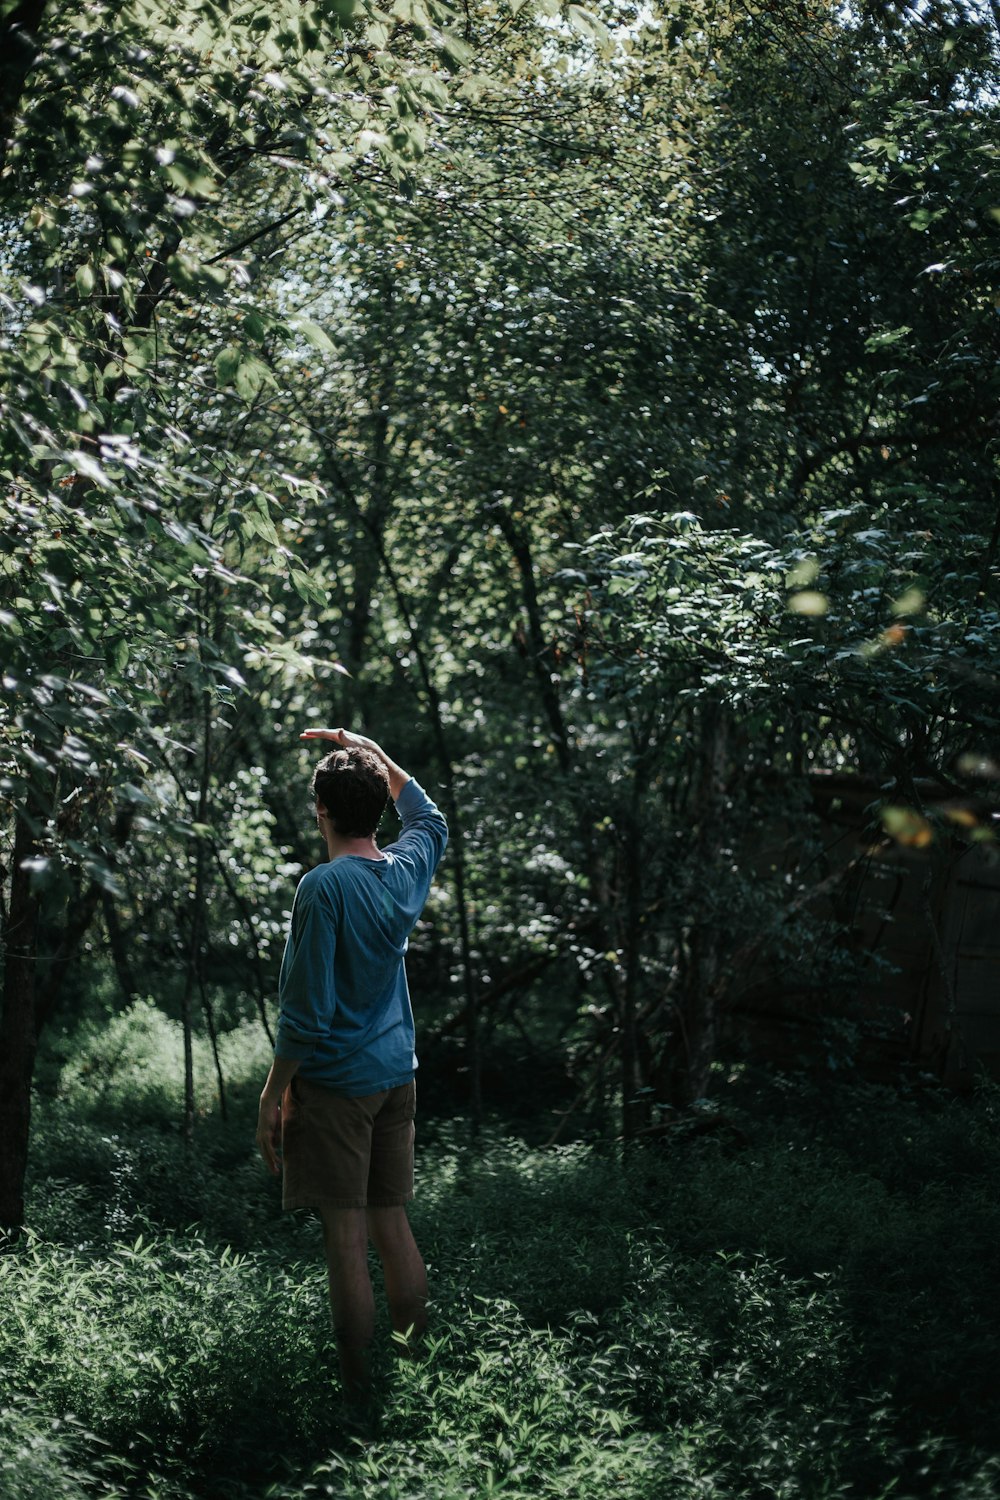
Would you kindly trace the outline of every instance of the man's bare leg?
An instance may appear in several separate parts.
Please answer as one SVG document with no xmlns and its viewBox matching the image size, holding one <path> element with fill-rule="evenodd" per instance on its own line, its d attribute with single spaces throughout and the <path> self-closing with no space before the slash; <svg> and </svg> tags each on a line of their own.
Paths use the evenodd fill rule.
<svg viewBox="0 0 1000 1500">
<path fill-rule="evenodd" d="M 382 1262 L 387 1300 L 394 1331 L 404 1335 L 409 1334 L 411 1348 L 418 1343 L 426 1328 L 428 1287 L 425 1265 L 413 1236 L 404 1206 L 367 1209 L 367 1230 Z"/>
<path fill-rule="evenodd" d="M 320 1209 L 328 1270 L 330 1303 L 345 1397 L 351 1402 L 364 1403 L 371 1393 L 369 1355 L 374 1332 L 374 1300 L 367 1259 L 368 1230 L 365 1209 L 336 1209 L 324 1207 Z"/>
</svg>

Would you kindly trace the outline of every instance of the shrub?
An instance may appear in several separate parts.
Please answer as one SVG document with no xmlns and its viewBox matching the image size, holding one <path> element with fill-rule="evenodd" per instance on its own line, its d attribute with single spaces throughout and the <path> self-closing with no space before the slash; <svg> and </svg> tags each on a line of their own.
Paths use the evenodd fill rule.
<svg viewBox="0 0 1000 1500">
<path fill-rule="evenodd" d="M 319 1236 L 314 1220 L 277 1213 L 275 1188 L 253 1158 L 249 1117 L 201 1121 L 191 1157 L 175 1131 L 71 1114 L 64 1100 L 43 1106 L 36 1155 L 32 1218 L 50 1233 L 0 1261 L 0 1357 L 10 1389 L 31 1393 L 28 1423 L 56 1418 L 31 1449 L 39 1476 L 60 1465 L 69 1496 L 76 1481 L 171 1497 L 331 1494 L 448 1500 L 465 1495 L 700 1497 L 916 1496 L 983 1500 L 995 1493 L 1000 1435 L 991 1393 L 999 1339 L 989 1258 L 982 1253 L 1000 1229 L 989 1174 L 998 1164 L 995 1100 L 988 1091 L 968 1107 L 872 1097 L 873 1136 L 844 1127 L 850 1108 L 743 1114 L 727 1132 L 677 1134 L 667 1149 L 634 1150 L 625 1161 L 578 1144 L 545 1152 L 488 1128 L 470 1148 L 460 1122 L 422 1130 L 414 1224 L 429 1261 L 433 1298 L 430 1358 L 390 1372 L 387 1329 L 380 1328 L 383 1428 L 362 1450 L 339 1417 Z M 963 1130 L 975 1172 L 957 1171 Z"/>
<path fill-rule="evenodd" d="M 0 1410 L 0 1500 L 113 1500 L 122 1493 L 103 1472 L 107 1462 L 101 1456 L 102 1444 L 71 1417 L 54 1417 L 40 1402 L 16 1396 Z"/>
<path fill-rule="evenodd" d="M 120 1012 L 85 1020 L 62 1039 L 60 1050 L 64 1059 L 57 1087 L 60 1098 L 78 1118 L 120 1119 L 134 1125 L 148 1123 L 179 1127 L 184 1111 L 183 1029 L 181 1023 L 168 1017 L 151 999 L 142 999 Z M 262 1029 L 257 1022 L 244 1021 L 230 1030 L 221 1032 L 218 1039 L 220 1066 L 230 1091 L 239 1092 L 255 1082 L 259 1093 L 272 1053 Z M 208 1038 L 198 1034 L 193 1037 L 196 1109 L 203 1115 L 216 1108 L 217 1092 L 215 1066 Z"/>
<path fill-rule="evenodd" d="M 0 1342 L 13 1386 L 43 1394 L 48 1410 L 95 1428 L 115 1452 L 147 1463 L 234 1467 L 238 1472 L 243 1455 L 269 1449 L 276 1452 L 320 1429 L 334 1403 L 325 1292 L 316 1266 L 283 1265 L 274 1257 L 246 1258 L 227 1250 L 212 1251 L 196 1236 L 148 1243 L 141 1238 L 106 1255 L 58 1252 L 37 1242 L 21 1253 L 0 1259 Z"/>
</svg>

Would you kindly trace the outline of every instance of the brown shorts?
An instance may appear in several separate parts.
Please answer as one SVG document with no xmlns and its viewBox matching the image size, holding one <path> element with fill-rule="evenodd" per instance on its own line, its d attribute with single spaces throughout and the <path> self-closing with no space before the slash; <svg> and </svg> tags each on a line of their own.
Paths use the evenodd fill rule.
<svg viewBox="0 0 1000 1500">
<path fill-rule="evenodd" d="M 282 1106 L 283 1207 L 287 1209 L 325 1206 L 339 1208 L 396 1207 L 413 1197 L 413 1151 L 415 1104 L 415 1081 L 368 1096 L 343 1097 L 317 1083 L 295 1076 L 283 1095 Z"/>
</svg>

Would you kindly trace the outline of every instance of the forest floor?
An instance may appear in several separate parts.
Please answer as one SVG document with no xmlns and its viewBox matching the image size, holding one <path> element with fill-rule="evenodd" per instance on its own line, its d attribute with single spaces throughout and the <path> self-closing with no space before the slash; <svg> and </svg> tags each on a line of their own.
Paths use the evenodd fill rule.
<svg viewBox="0 0 1000 1500">
<path fill-rule="evenodd" d="M 1000 1495 L 1000 1416 L 994 1398 L 1000 1331 L 996 1293 L 1000 1234 L 1000 1093 L 988 1086 L 964 1103 L 931 1089 L 905 1095 L 883 1088 L 766 1078 L 622 1161 L 620 1148 L 579 1143 L 548 1149 L 527 1145 L 495 1119 L 472 1144 L 464 1121 L 423 1120 L 413 1224 L 430 1266 L 433 1332 L 421 1363 L 396 1362 L 384 1323 L 376 1362 L 380 1414 L 366 1437 L 353 1431 L 339 1404 L 318 1229 L 309 1215 L 280 1215 L 276 1188 L 252 1153 L 253 1089 L 231 1096 L 229 1120 L 199 1119 L 195 1153 L 148 1101 L 129 1116 L 126 1094 L 84 1100 L 79 1088 L 52 1089 L 38 1100 L 28 1235 L 0 1264 L 0 1500 L 345 1497 L 372 1500 L 593 1497 L 934 1497 L 974 1500 Z"/>
</svg>

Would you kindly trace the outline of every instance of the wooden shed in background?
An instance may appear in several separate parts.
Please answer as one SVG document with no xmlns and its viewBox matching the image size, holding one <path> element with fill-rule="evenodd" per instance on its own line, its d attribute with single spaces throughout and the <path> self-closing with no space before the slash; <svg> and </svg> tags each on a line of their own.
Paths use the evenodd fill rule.
<svg viewBox="0 0 1000 1500">
<path fill-rule="evenodd" d="M 875 782 L 851 773 L 818 773 L 809 778 L 821 842 L 821 897 L 809 909 L 827 920 L 841 947 L 857 961 L 858 983 L 853 987 L 791 985 L 762 963 L 729 1012 L 729 1038 L 750 1053 L 781 1063 L 842 1065 L 849 1050 L 851 1064 L 871 1078 L 889 1080 L 908 1065 L 932 1074 L 957 1091 L 971 1089 L 978 1074 L 1000 1079 L 1000 820 L 986 808 L 958 807 L 933 784 L 919 787 L 921 800 L 934 826 L 934 839 L 919 818 L 908 838 L 885 838 L 876 813 L 884 793 Z M 997 839 L 973 838 L 972 818 L 980 829 L 993 827 Z M 845 1042 L 839 1060 L 833 1040 Z"/>
</svg>

